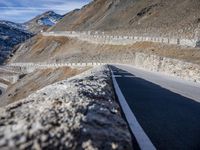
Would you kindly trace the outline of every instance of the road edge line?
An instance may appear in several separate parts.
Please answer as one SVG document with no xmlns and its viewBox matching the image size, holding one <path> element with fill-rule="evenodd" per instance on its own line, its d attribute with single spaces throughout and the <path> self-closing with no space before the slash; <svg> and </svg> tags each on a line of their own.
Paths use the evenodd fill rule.
<svg viewBox="0 0 200 150">
<path fill-rule="evenodd" d="M 127 121 L 131 130 L 131 131 L 135 137 L 138 143 L 141 150 L 156 150 L 155 146 L 153 144 L 140 125 L 135 116 L 131 110 L 124 96 L 121 91 L 117 82 L 115 78 L 112 70 L 110 68 L 113 83 L 116 94 L 119 100 L 119 102 L 124 113 Z"/>
</svg>

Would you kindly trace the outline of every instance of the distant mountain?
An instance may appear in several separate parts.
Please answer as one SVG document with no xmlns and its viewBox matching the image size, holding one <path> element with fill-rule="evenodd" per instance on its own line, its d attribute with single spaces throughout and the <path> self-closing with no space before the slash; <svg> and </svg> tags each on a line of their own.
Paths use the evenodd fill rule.
<svg viewBox="0 0 200 150">
<path fill-rule="evenodd" d="M 0 24 L 2 25 L 6 25 L 10 27 L 11 28 L 25 31 L 26 33 L 26 26 L 24 24 L 16 23 L 10 21 L 0 20 Z"/>
<path fill-rule="evenodd" d="M 54 25 L 63 18 L 63 16 L 55 13 L 56 12 L 50 11 L 44 13 L 40 15 L 39 15 L 31 20 L 25 23 L 25 25 L 30 32 L 37 33 L 43 30 L 45 31 L 46 30 L 50 27 Z"/>
<path fill-rule="evenodd" d="M 33 36 L 33 34 L 27 31 L 26 30 L 25 26 L 23 24 L 19 24 L 7 21 L 0 21 L 0 64 L 4 62 L 3 61 L 11 55 L 12 55 L 12 50 L 16 45 L 21 43 L 22 42 L 23 42 L 29 38 Z"/>
<path fill-rule="evenodd" d="M 2 64 L 8 57 L 12 55 L 13 50 L 15 46 L 21 43 L 22 43 L 33 36 L 35 34 L 43 30 L 44 31 L 48 29 L 50 27 L 56 24 L 63 16 L 55 13 L 56 12 L 50 11 L 48 11 L 23 24 L 15 23 L 8 21 L 0 21 L 0 64 Z"/>
</svg>

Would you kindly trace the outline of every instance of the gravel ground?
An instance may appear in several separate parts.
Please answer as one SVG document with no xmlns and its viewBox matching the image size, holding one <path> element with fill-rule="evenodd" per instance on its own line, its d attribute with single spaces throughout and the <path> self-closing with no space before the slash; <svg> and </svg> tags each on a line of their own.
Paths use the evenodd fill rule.
<svg viewBox="0 0 200 150">
<path fill-rule="evenodd" d="M 109 70 L 105 65 L 88 71 L 82 74 L 66 80 L 48 86 L 32 94 L 28 97 L 15 103 L 11 104 L 6 107 L 1 109 L 0 116 L 0 149 L 71 149 L 69 150 L 78 149 L 83 149 L 87 150 L 98 149 L 104 150 L 117 149 L 132 149 L 132 139 L 126 123 L 122 118 L 119 107 L 115 99 L 111 83 Z"/>
</svg>

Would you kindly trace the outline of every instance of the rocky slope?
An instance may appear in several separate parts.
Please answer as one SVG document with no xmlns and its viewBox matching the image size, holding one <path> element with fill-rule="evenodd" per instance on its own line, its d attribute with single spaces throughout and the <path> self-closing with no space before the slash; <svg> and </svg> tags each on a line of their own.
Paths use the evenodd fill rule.
<svg viewBox="0 0 200 150">
<path fill-rule="evenodd" d="M 58 22 L 59 22 L 60 18 L 61 20 L 63 16 L 55 13 L 56 12 L 51 11 L 47 11 L 49 12 L 46 12 L 42 14 L 37 16 L 31 20 L 25 23 L 25 26 L 26 24 L 28 30 L 33 33 L 38 33 L 38 32 L 47 30 L 48 28 L 54 25 Z"/>
<path fill-rule="evenodd" d="M 78 76 L 48 86 L 36 92 L 25 99 L 1 109 L 0 118 L 0 148 L 3 149 L 69 149 L 73 150 L 82 149 L 88 150 L 97 149 L 105 149 L 132 150 L 132 139 L 126 123 L 122 118 L 119 107 L 115 99 L 110 78 L 110 73 L 107 67 L 101 67 L 87 72 Z"/>
<path fill-rule="evenodd" d="M 30 32 L 26 31 L 23 25 L 22 24 L 18 24 L 6 21 L 0 21 L 0 63 L 3 63 L 5 59 L 12 55 L 12 50 L 16 45 L 25 41 L 31 37 L 32 37 L 32 34 Z"/>
<path fill-rule="evenodd" d="M 89 4 L 78 11 L 72 12 L 67 15 L 55 26 L 51 29 L 52 31 L 73 30 L 97 30 L 116 31 L 125 33 L 130 31 L 137 32 L 141 34 L 148 33 L 153 35 L 158 34 L 168 34 L 173 32 L 173 36 L 183 35 L 185 36 L 194 35 L 195 30 L 200 24 L 200 0 L 156 0 L 152 1 L 142 0 L 94 0 Z"/>
</svg>

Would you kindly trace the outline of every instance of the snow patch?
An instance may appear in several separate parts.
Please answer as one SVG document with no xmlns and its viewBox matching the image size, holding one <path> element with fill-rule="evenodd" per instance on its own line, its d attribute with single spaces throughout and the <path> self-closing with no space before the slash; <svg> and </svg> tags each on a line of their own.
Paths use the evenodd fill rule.
<svg viewBox="0 0 200 150">
<path fill-rule="evenodd" d="M 50 12 L 46 12 L 45 14 L 40 17 L 41 18 L 37 20 L 37 22 L 39 25 L 52 26 L 56 24 L 61 18 L 62 20 L 62 16 L 51 11 Z"/>
</svg>

